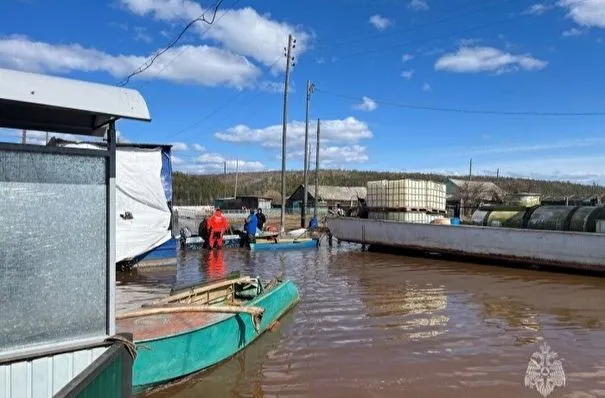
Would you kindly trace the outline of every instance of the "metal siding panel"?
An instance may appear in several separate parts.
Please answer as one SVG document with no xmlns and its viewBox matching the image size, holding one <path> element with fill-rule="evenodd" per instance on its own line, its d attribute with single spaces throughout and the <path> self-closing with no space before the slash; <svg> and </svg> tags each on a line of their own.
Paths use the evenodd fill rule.
<svg viewBox="0 0 605 398">
<path fill-rule="evenodd" d="M 64 386 L 105 352 L 107 348 L 101 347 L 56 355 L 52 357 L 44 357 L 31 361 L 24 361 L 0 366 L 0 398 L 51 398 Z"/>
<path fill-rule="evenodd" d="M 27 393 L 30 389 L 27 383 L 28 364 L 27 362 L 20 362 L 10 365 L 10 374 L 11 372 L 10 382 L 11 386 L 10 391 L 11 397 L 25 397 Z"/>
<path fill-rule="evenodd" d="M 81 351 L 73 353 L 73 372 L 72 377 L 73 377 L 82 372 L 92 361 L 92 350 L 87 350 L 85 351 Z"/>
<path fill-rule="evenodd" d="M 52 397 L 52 359 L 47 357 L 32 361 L 32 382 L 31 389 L 33 397 Z"/>
<path fill-rule="evenodd" d="M 10 368 L 7 366 L 0 366 L 0 398 L 9 398 L 10 396 Z"/>
<path fill-rule="evenodd" d="M 57 355 L 52 358 L 52 394 L 55 394 L 57 392 L 71 380 L 72 372 L 72 353 L 64 354 Z"/>
</svg>

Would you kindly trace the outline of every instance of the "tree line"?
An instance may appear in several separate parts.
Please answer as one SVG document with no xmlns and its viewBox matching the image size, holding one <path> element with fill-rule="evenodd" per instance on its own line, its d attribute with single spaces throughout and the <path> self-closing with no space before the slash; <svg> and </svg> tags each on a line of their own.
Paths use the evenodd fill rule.
<svg viewBox="0 0 605 398">
<path fill-rule="evenodd" d="M 236 173 L 204 175 L 197 175 L 174 172 L 173 177 L 173 204 L 178 205 L 191 205 L 212 204 L 216 198 L 234 196 L 236 187 Z M 594 184 L 590 185 L 579 184 L 574 182 L 530 179 L 507 177 L 473 176 L 471 180 L 493 182 L 508 193 L 523 192 L 533 192 L 553 196 L 590 195 L 605 195 L 605 187 Z M 320 169 L 319 178 L 319 185 L 346 186 L 365 186 L 368 181 L 387 179 L 391 180 L 407 178 L 428 180 L 444 183 L 450 176 L 435 174 L 372 171 Z M 238 173 L 237 178 L 237 196 L 248 195 L 271 197 L 275 203 L 281 203 L 281 171 L 276 171 Z M 303 181 L 303 171 L 287 171 L 286 176 L 286 194 L 290 195 Z M 308 180 L 310 185 L 314 185 L 314 172 L 310 172 Z M 451 178 L 466 179 L 469 177 L 452 176 Z"/>
</svg>

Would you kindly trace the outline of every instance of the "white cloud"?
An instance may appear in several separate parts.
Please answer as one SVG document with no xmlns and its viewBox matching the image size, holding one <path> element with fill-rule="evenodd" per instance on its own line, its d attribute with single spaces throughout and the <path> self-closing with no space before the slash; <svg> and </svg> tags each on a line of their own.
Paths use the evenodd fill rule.
<svg viewBox="0 0 605 398">
<path fill-rule="evenodd" d="M 578 36 L 583 34 L 586 33 L 585 31 L 574 27 L 573 28 L 566 30 L 562 33 L 562 36 L 565 37 L 569 37 Z"/>
<path fill-rule="evenodd" d="M 411 70 L 402 71 L 401 76 L 409 80 L 412 78 L 415 72 L 413 69 Z"/>
<path fill-rule="evenodd" d="M 147 34 L 146 29 L 147 28 L 141 27 L 135 27 L 134 30 L 134 37 L 135 41 L 144 41 L 142 42 L 150 43 L 152 40 L 151 36 Z"/>
<path fill-rule="evenodd" d="M 369 19 L 369 23 L 373 25 L 377 30 L 381 31 L 385 30 L 389 27 L 392 26 L 392 21 L 386 18 L 376 14 L 376 15 L 371 16 Z"/>
<path fill-rule="evenodd" d="M 284 91 L 285 82 L 281 81 L 272 81 L 266 80 L 258 82 L 257 87 L 259 90 L 272 93 L 283 93 Z M 293 82 L 290 82 L 288 89 L 289 93 L 295 93 L 296 91 Z"/>
<path fill-rule="evenodd" d="M 407 62 L 412 60 L 415 57 L 411 54 L 407 54 L 407 53 L 402 55 L 402 63 L 407 63 Z"/>
<path fill-rule="evenodd" d="M 449 53 L 442 56 L 438 59 L 435 65 L 435 70 L 445 70 L 454 72 L 465 73 L 492 72 L 502 73 L 518 69 L 531 70 L 539 70 L 544 68 L 547 64 L 547 62 L 535 58 L 530 55 L 516 55 L 504 52 L 492 47 L 462 47 L 455 53 Z"/>
<path fill-rule="evenodd" d="M 553 6 L 546 3 L 536 3 L 527 8 L 523 13 L 523 14 L 530 15 L 541 15 L 553 8 Z"/>
<path fill-rule="evenodd" d="M 29 71 L 42 72 L 67 73 L 74 71 L 90 72 L 103 71 L 117 78 L 125 77 L 146 61 L 147 56 L 127 55 L 112 55 L 93 49 L 83 47 L 77 44 L 52 44 L 34 41 L 19 36 L 0 39 L 0 66 Z M 209 86 L 229 85 L 241 88 L 249 86 L 260 73 L 259 69 L 244 57 L 221 49 L 204 45 L 198 46 L 186 45 L 169 50 L 147 70 L 134 78 L 161 79 L 182 83 L 186 82 Z M 176 53 L 180 54 L 178 62 L 171 62 Z"/>
<path fill-rule="evenodd" d="M 233 171 L 237 168 L 240 171 L 260 171 L 265 169 L 265 167 L 260 161 L 249 161 L 238 159 L 229 158 L 217 153 L 206 153 L 196 158 L 194 163 L 190 163 L 179 166 L 179 170 L 195 173 L 207 173 L 222 172 L 226 166 L 228 170 Z"/>
<path fill-rule="evenodd" d="M 295 56 L 299 56 L 308 49 L 312 38 L 311 34 L 299 27 L 270 19 L 269 15 L 260 15 L 252 8 L 247 7 L 239 9 L 219 9 L 211 30 L 206 23 L 199 23 L 195 25 L 196 31 L 204 37 L 218 41 L 223 44 L 226 48 L 239 54 L 249 56 L 266 65 L 278 70 L 285 68 L 285 62 L 274 63 L 283 57 L 283 47 L 287 45 L 288 34 L 292 34 L 296 40 Z M 190 0 L 121 0 L 122 4 L 134 14 L 143 16 L 150 15 L 154 18 L 166 22 L 187 22 L 200 16 L 204 11 L 198 3 Z M 211 18 L 211 11 L 207 11 L 206 17 Z"/>
<path fill-rule="evenodd" d="M 423 53 L 423 55 L 427 56 L 431 56 L 441 54 L 445 52 L 446 51 L 442 48 L 438 47 L 434 47 L 427 50 L 428 49 L 419 49 L 418 51 Z"/>
<path fill-rule="evenodd" d="M 368 161 L 369 157 L 365 146 L 354 144 L 356 145 L 344 146 L 320 146 L 320 167 L 325 167 L 339 165 L 343 165 L 347 163 L 364 163 Z M 302 150 L 291 152 L 287 157 L 292 157 L 300 160 L 304 159 L 304 151 Z M 311 163 L 314 164 L 315 160 L 315 151 L 313 148 L 310 155 L 311 157 Z M 281 160 L 281 156 L 277 155 L 278 160 Z"/>
<path fill-rule="evenodd" d="M 575 21 L 579 25 L 587 27 L 594 27 L 605 28 L 605 1 L 601 0 L 559 0 L 558 5 L 567 9 L 567 16 Z"/>
<path fill-rule="evenodd" d="M 571 148 L 584 148 L 599 147 L 605 144 L 605 139 L 598 137 L 590 137 L 586 138 L 535 144 L 502 145 L 478 148 L 465 148 L 465 151 L 472 154 L 486 154 L 509 153 L 529 152 L 548 151 L 559 150 Z"/>
<path fill-rule="evenodd" d="M 430 92 L 432 89 L 431 85 L 427 83 L 424 83 L 422 87 L 422 91 L 426 92 Z"/>
<path fill-rule="evenodd" d="M 188 151 L 189 149 L 189 148 L 187 144 L 182 142 L 176 142 L 171 144 L 172 146 L 172 151 Z"/>
<path fill-rule="evenodd" d="M 327 120 L 321 120 L 321 142 L 320 150 L 324 143 L 331 144 L 340 143 L 355 144 L 364 139 L 371 139 L 373 135 L 366 123 L 360 121 L 353 117 L 349 117 L 345 119 Z M 255 143 L 268 148 L 281 148 L 282 128 L 282 124 L 257 129 L 253 129 L 244 125 L 238 125 L 224 131 L 215 133 L 215 137 L 222 141 L 237 143 Z M 304 121 L 293 121 L 287 125 L 287 146 L 288 150 L 303 150 L 305 125 Z M 310 123 L 309 128 L 309 135 L 313 137 L 316 127 L 315 123 Z"/>
<path fill-rule="evenodd" d="M 415 10 L 421 11 L 425 11 L 429 9 L 429 7 L 426 1 L 424 0 L 412 0 L 408 3 L 408 7 Z"/>
<path fill-rule="evenodd" d="M 192 149 L 193 147 L 193 150 L 200 152 L 204 152 L 206 149 L 202 145 L 195 143 L 197 144 L 193 144 Z"/>
<path fill-rule="evenodd" d="M 184 160 L 182 158 L 178 157 L 173 154 L 171 156 L 171 161 L 173 165 L 179 165 L 184 163 Z"/>
<path fill-rule="evenodd" d="M 215 153 L 205 153 L 196 158 L 197 163 L 224 163 L 226 160 L 222 155 Z"/>
<path fill-rule="evenodd" d="M 353 106 L 354 109 L 356 109 L 364 111 L 372 111 L 378 108 L 376 102 L 372 99 L 366 96 L 364 96 L 361 103 Z"/>
<path fill-rule="evenodd" d="M 482 41 L 482 39 L 472 38 L 461 38 L 463 39 L 459 39 L 457 42 L 458 45 L 464 47 L 475 45 Z"/>
<path fill-rule="evenodd" d="M 581 156 L 577 157 L 547 157 L 535 159 L 518 161 L 513 161 L 506 163 L 481 165 L 482 168 L 489 169 L 493 169 L 500 168 L 501 175 L 507 175 L 516 177 L 535 178 L 539 179 L 571 181 L 590 184 L 594 181 L 601 184 L 605 184 L 605 173 L 601 171 L 600 165 L 605 161 L 605 156 Z"/>
</svg>

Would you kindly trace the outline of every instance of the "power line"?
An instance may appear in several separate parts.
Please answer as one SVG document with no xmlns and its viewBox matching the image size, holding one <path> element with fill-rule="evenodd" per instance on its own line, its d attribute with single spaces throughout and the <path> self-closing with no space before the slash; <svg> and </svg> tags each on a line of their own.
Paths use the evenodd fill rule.
<svg viewBox="0 0 605 398">
<path fill-rule="evenodd" d="M 211 26 L 215 21 L 216 15 L 220 6 L 225 0 L 218 0 L 214 6 L 212 18 L 208 21 L 205 17 L 205 12 L 198 17 L 192 20 L 186 25 L 172 42 L 168 44 L 165 48 L 161 50 L 154 55 L 147 61 L 124 79 L 118 86 L 124 87 L 129 82 L 131 78 L 143 72 L 152 66 L 155 60 L 171 48 L 178 42 L 191 26 L 198 22 L 204 22 Z"/>
<path fill-rule="evenodd" d="M 530 13 L 521 13 L 517 15 L 512 15 L 507 18 L 497 21 L 491 22 L 481 25 L 475 26 L 457 31 L 448 34 L 432 37 L 434 38 L 406 42 L 389 46 L 378 48 L 374 48 L 357 52 L 341 54 L 336 54 L 339 58 L 343 58 L 387 51 L 412 45 L 423 44 L 434 41 L 451 38 L 451 37 L 492 27 L 514 21 L 517 19 L 530 16 Z M 590 0 L 578 0 L 579 3 L 584 3 Z M 517 0 L 509 0 L 510 3 Z"/>
<path fill-rule="evenodd" d="M 567 116 L 605 116 L 605 112 L 548 112 L 526 111 L 507 111 L 485 110 L 440 107 L 411 104 L 398 103 L 386 101 L 373 100 L 375 103 L 387 106 L 410 109 L 454 113 L 477 114 L 511 116 L 546 116 L 550 117 Z M 362 97 L 353 96 L 349 95 L 332 92 L 315 87 L 315 91 L 329 95 L 358 101 L 363 101 Z"/>
<path fill-rule="evenodd" d="M 437 36 L 427 39 L 406 42 L 389 46 L 374 48 L 357 52 L 341 54 L 336 54 L 339 58 L 343 58 L 382 52 L 395 49 L 398 49 L 412 45 L 424 44 L 435 41 L 445 39 L 462 34 L 480 30 L 481 30 L 510 22 L 520 17 L 516 16 L 514 16 L 501 20 L 492 22 L 457 31 L 443 35 Z"/>
<path fill-rule="evenodd" d="M 162 66 L 160 70 L 156 73 L 159 75 L 178 58 L 183 55 L 183 54 L 192 47 L 187 46 L 181 48 L 180 52 L 175 55 L 172 59 Z M 237 0 L 232 3 L 229 9 L 228 9 L 222 14 L 213 22 L 217 23 L 224 17 L 233 10 L 235 6 L 243 0 Z M 215 25 L 211 24 L 206 30 L 201 33 L 204 35 Z M 138 87 L 140 89 L 146 86 L 150 82 L 148 81 L 142 84 Z"/>
<path fill-rule="evenodd" d="M 241 97 L 245 92 L 241 91 L 235 95 L 201 118 L 190 125 L 180 130 L 174 134 L 169 137 L 174 138 L 179 135 L 185 132 L 190 130 L 203 122 L 207 120 L 225 108 L 237 99 Z M 243 105 L 238 108 L 240 110 L 247 106 L 264 92 L 260 91 L 250 98 L 250 100 Z M 275 66 L 282 58 L 281 54 L 268 67 L 269 70 Z"/>
<path fill-rule="evenodd" d="M 380 33 L 352 35 L 348 36 L 342 36 L 343 39 L 355 37 L 359 37 L 360 38 L 338 43 L 331 43 L 315 46 L 314 49 L 319 49 L 335 47 L 339 47 L 348 44 L 352 44 L 375 39 L 385 38 L 385 37 L 398 35 L 404 32 L 408 32 L 423 28 L 429 27 L 453 20 L 465 17 L 501 6 L 511 4 L 521 0 L 508 0 L 506 1 L 489 5 L 461 14 L 457 14 L 446 16 L 442 18 L 411 27 Z M 448 9 L 445 11 L 451 11 L 464 10 L 471 7 L 457 7 Z M 484 0 L 473 4 L 471 6 L 485 4 Z M 338 41 L 341 38 L 337 38 Z"/>
</svg>

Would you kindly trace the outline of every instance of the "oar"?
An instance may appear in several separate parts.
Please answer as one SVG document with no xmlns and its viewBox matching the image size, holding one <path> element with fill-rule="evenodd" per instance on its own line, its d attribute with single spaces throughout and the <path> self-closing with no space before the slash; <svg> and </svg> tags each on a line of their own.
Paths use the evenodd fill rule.
<svg viewBox="0 0 605 398">
<path fill-rule="evenodd" d="M 201 283 L 193 283 L 185 285 L 182 285 L 178 287 L 173 287 L 170 292 L 170 296 L 175 294 L 183 291 L 201 287 L 219 282 L 233 279 L 237 279 L 241 277 L 241 271 L 233 271 L 223 278 L 217 279 L 212 280 Z"/>
</svg>

